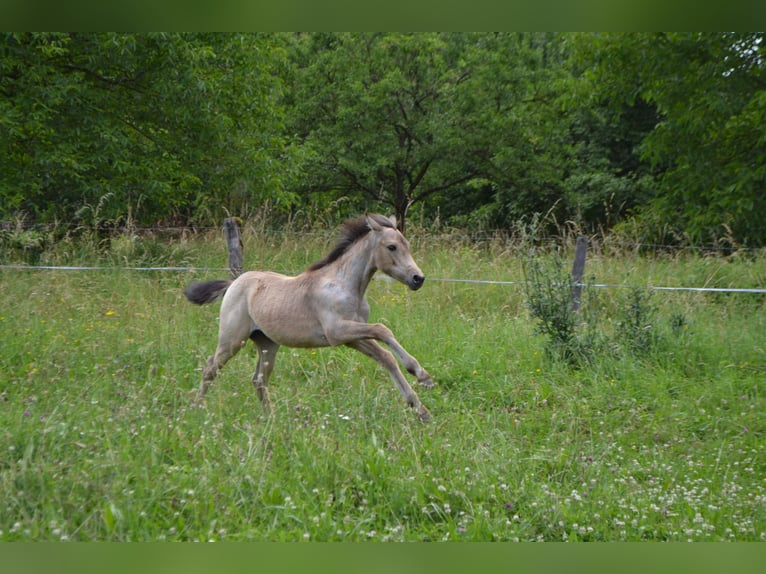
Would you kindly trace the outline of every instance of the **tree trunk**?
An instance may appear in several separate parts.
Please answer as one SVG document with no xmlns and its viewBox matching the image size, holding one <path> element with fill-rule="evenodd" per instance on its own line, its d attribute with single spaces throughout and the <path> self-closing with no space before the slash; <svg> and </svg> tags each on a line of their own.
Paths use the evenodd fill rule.
<svg viewBox="0 0 766 574">
<path fill-rule="evenodd" d="M 397 223 L 397 229 L 402 233 L 404 233 L 406 221 L 406 216 L 410 203 L 408 196 L 403 189 L 399 188 L 394 191 L 393 198 L 394 213 Z"/>
</svg>

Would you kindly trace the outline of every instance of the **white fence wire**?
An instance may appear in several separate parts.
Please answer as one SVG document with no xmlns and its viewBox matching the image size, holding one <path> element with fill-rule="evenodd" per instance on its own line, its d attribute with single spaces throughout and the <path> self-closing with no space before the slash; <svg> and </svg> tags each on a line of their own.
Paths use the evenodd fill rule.
<svg viewBox="0 0 766 574">
<path fill-rule="evenodd" d="M 113 271 L 156 272 L 182 272 L 186 273 L 205 272 L 228 272 L 230 268 L 218 267 L 142 267 L 120 266 L 66 266 L 32 265 L 9 264 L 0 266 L 0 270 L 41 271 L 77 271 L 90 272 Z M 647 290 L 662 291 L 697 292 L 766 294 L 766 288 L 738 288 L 734 287 L 720 288 L 711 287 L 659 286 L 644 286 Z M 510 281 L 452 278 L 428 278 L 431 282 L 458 283 L 481 285 L 523 285 L 527 283 L 523 281 Z M 590 283 L 577 284 L 586 288 L 615 289 L 636 288 L 627 285 Z M 282 271 L 287 274 L 298 274 L 293 271 Z M 389 279 L 384 276 L 377 276 L 384 279 Z"/>
</svg>

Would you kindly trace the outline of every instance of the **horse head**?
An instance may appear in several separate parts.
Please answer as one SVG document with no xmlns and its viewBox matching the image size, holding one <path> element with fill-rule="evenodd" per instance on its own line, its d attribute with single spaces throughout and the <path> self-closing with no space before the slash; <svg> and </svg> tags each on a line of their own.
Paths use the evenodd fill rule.
<svg viewBox="0 0 766 574">
<path fill-rule="evenodd" d="M 406 285 L 413 290 L 417 290 L 423 285 L 425 278 L 422 272 L 413 259 L 411 254 L 409 242 L 396 227 L 396 221 L 394 217 L 387 218 L 374 215 L 367 215 L 367 224 L 372 232 L 375 243 L 373 258 L 374 264 L 377 269 Z"/>
</svg>

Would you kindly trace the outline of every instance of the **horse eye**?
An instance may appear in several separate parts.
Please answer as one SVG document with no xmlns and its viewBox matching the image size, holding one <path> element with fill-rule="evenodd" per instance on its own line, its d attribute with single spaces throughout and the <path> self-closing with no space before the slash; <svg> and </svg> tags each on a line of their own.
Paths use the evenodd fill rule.
<svg viewBox="0 0 766 574">
<path fill-rule="evenodd" d="M 390 245 L 386 247 L 388 248 L 387 249 L 392 252 L 396 251 L 397 248 L 396 245 Z"/>
</svg>

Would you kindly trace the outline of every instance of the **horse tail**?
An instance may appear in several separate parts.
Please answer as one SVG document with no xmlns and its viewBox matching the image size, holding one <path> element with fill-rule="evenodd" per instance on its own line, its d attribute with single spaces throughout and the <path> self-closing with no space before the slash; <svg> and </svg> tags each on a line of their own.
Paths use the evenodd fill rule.
<svg viewBox="0 0 766 574">
<path fill-rule="evenodd" d="M 223 296 L 233 281 L 231 280 L 214 280 L 205 282 L 193 282 L 183 291 L 189 301 L 195 304 L 200 305 L 211 303 Z"/>
</svg>

